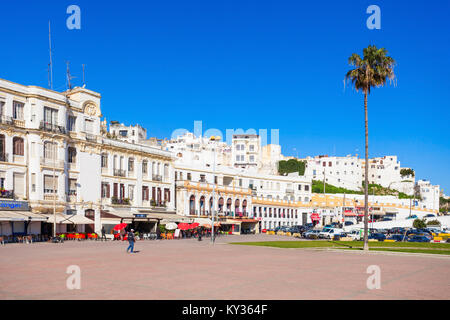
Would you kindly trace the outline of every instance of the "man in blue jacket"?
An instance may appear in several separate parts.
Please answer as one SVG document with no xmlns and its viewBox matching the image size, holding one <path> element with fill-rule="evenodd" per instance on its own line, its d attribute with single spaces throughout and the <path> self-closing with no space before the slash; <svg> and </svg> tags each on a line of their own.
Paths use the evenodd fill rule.
<svg viewBox="0 0 450 320">
<path fill-rule="evenodd" d="M 131 253 L 134 253 L 134 244 L 135 240 L 134 233 L 134 229 L 132 229 L 127 233 L 129 245 L 127 249 L 127 254 L 131 248 Z"/>
</svg>

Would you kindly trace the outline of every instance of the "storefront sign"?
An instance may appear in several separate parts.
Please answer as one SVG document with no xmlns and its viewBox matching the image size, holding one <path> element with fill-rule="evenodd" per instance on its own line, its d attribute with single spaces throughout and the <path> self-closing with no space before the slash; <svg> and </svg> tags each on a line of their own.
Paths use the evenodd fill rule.
<svg viewBox="0 0 450 320">
<path fill-rule="evenodd" d="M 138 218 L 147 218 L 147 214 L 135 214 L 135 217 Z"/>
<path fill-rule="evenodd" d="M 28 202 L 22 201 L 14 201 L 0 200 L 0 210 L 20 211 L 28 211 L 29 209 L 29 207 Z"/>
</svg>

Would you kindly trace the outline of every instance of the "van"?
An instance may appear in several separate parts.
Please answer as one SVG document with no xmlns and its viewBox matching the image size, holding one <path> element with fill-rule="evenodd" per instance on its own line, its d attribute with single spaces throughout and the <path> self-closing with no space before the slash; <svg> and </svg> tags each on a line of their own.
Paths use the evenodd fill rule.
<svg viewBox="0 0 450 320">
<path fill-rule="evenodd" d="M 319 234 L 319 238 L 327 239 L 331 239 L 336 235 L 340 235 L 345 230 L 338 228 L 324 228 Z"/>
</svg>

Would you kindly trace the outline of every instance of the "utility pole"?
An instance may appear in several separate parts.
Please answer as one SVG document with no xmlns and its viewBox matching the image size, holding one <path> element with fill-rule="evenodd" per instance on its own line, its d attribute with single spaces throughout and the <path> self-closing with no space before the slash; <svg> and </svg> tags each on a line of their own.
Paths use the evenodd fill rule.
<svg viewBox="0 0 450 320">
<path fill-rule="evenodd" d="M 325 171 L 326 173 L 325 169 L 324 167 L 324 169 L 323 176 L 324 174 L 323 181 L 323 192 L 325 195 Z"/>
<path fill-rule="evenodd" d="M 53 209 L 54 221 L 53 232 L 53 236 L 56 237 L 56 195 L 57 197 L 56 188 L 56 177 L 55 173 L 56 169 L 56 161 L 57 145 L 54 138 L 55 136 L 56 135 L 52 135 L 53 145 L 53 192 Z"/>
<path fill-rule="evenodd" d="M 85 87 L 85 64 L 82 64 L 83 74 L 83 87 Z"/>
<path fill-rule="evenodd" d="M 67 78 L 67 82 L 68 90 L 71 90 L 72 88 L 71 80 L 72 78 L 70 74 L 69 61 L 66 62 L 67 66 L 66 72 Z"/>
<path fill-rule="evenodd" d="M 51 29 L 50 20 L 49 22 L 49 49 L 50 61 L 48 70 L 49 74 L 49 86 L 52 91 L 53 89 L 53 84 L 52 67 L 52 54 L 51 37 Z"/>
<path fill-rule="evenodd" d="M 343 204 L 342 209 L 342 210 L 343 225 L 344 225 L 345 217 L 345 209 L 346 201 L 345 203 L 346 198 L 346 194 L 344 190 Z"/>
</svg>

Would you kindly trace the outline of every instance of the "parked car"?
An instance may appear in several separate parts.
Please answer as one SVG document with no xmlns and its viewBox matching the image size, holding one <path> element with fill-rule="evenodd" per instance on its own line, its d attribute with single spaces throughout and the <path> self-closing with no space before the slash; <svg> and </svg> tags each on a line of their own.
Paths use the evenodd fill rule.
<svg viewBox="0 0 450 320">
<path fill-rule="evenodd" d="M 417 215 L 412 215 L 412 216 L 405 218 L 408 219 L 417 219 L 418 218 Z"/>
<path fill-rule="evenodd" d="M 319 236 L 320 230 L 310 230 L 304 233 L 304 238 L 311 239 L 317 239 Z"/>
<path fill-rule="evenodd" d="M 353 221 L 345 221 L 344 224 L 344 226 L 350 226 L 354 225 Z"/>
<path fill-rule="evenodd" d="M 361 233 L 359 229 L 355 229 L 353 230 L 348 233 L 347 232 L 347 236 L 351 237 L 353 240 L 360 241 L 361 239 Z"/>
<path fill-rule="evenodd" d="M 409 237 L 407 241 L 410 242 L 430 242 L 430 239 L 425 236 L 419 235 L 413 235 Z"/>
<path fill-rule="evenodd" d="M 400 242 L 405 240 L 406 239 L 408 238 L 403 234 L 394 234 L 390 236 L 386 239 L 391 240 L 395 240 L 396 242 Z"/>
<path fill-rule="evenodd" d="M 319 238 L 330 239 L 332 239 L 335 235 L 339 235 L 344 231 L 343 229 L 335 228 L 324 228 L 319 234 Z"/>
<path fill-rule="evenodd" d="M 388 217 L 386 217 L 381 220 L 383 221 L 393 221 L 393 219 Z"/>
<path fill-rule="evenodd" d="M 406 230 L 407 229 L 399 227 L 396 227 L 392 228 L 388 231 L 392 234 L 404 234 Z"/>
<path fill-rule="evenodd" d="M 432 217 L 433 218 L 437 216 L 433 214 L 428 214 L 424 216 L 427 218 Z"/>
<path fill-rule="evenodd" d="M 383 241 L 387 238 L 386 237 L 383 233 L 371 233 L 370 235 L 369 233 L 368 239 L 374 239 L 379 241 Z"/>
</svg>

